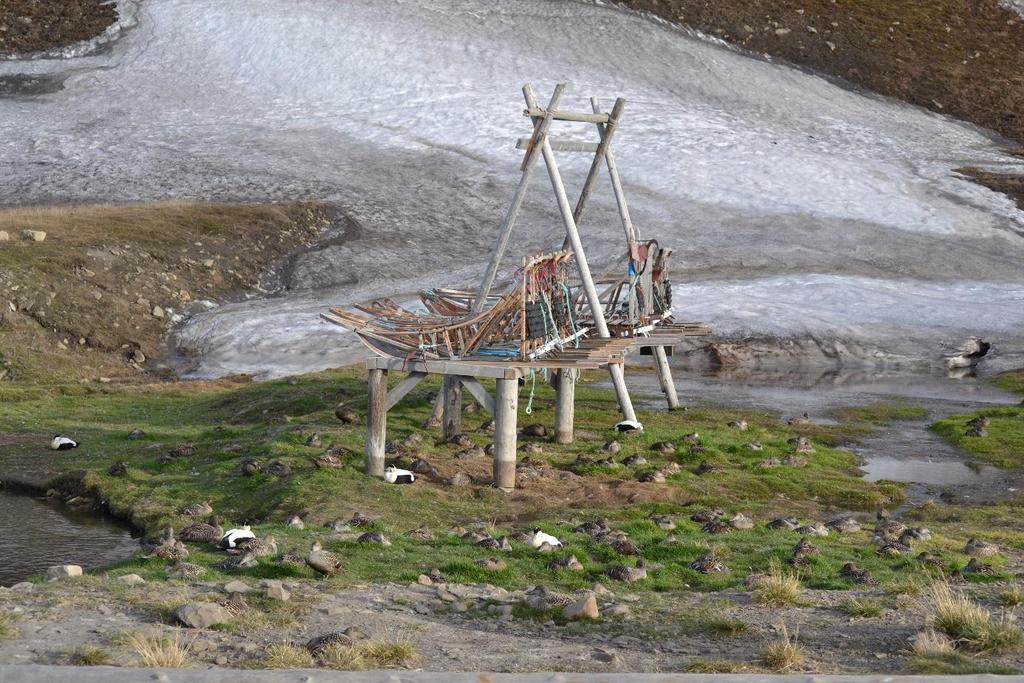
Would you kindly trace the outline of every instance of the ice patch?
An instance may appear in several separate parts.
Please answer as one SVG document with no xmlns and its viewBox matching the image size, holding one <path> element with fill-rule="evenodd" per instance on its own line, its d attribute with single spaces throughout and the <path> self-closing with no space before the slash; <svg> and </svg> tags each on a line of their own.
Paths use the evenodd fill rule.
<svg viewBox="0 0 1024 683">
<path fill-rule="evenodd" d="M 952 169 L 966 165 L 1024 171 L 979 130 L 912 106 L 843 89 L 822 78 L 747 56 L 615 7 L 542 0 L 420 0 L 405 2 L 294 0 L 137 0 L 137 25 L 106 49 L 74 60 L 0 61 L 0 74 L 51 74 L 66 77 L 60 93 L 0 100 L 0 203 L 173 198 L 267 200 L 317 197 L 339 203 L 362 227 L 362 238 L 305 255 L 295 265 L 293 291 L 278 298 L 234 304 L 195 316 L 180 333 L 185 346 L 200 355 L 200 373 L 301 371 L 336 362 L 337 330 L 324 331 L 316 316 L 325 306 L 432 285 L 470 283 L 479 276 L 516 180 L 519 158 L 513 140 L 529 130 L 518 90 L 528 80 L 536 83 L 543 99 L 555 81 L 570 81 L 565 107 L 587 108 L 586 95 L 624 96 L 629 100 L 615 150 L 640 231 L 678 249 L 673 279 L 704 278 L 708 303 L 698 315 L 722 328 L 797 333 L 809 324 L 842 330 L 836 311 L 849 306 L 863 317 L 859 329 L 884 338 L 898 325 L 940 325 L 953 319 L 936 303 L 923 318 L 917 309 L 941 298 L 948 280 L 953 302 L 966 302 L 965 282 L 1024 282 L 1024 216 L 1008 198 L 957 176 Z M 561 243 L 557 213 L 541 172 L 509 251 L 511 259 Z M 598 267 L 612 267 L 623 246 L 607 188 L 600 185 L 582 228 L 590 257 Z M 1024 324 L 1021 303 L 991 284 L 996 297 L 973 322 L 999 330 Z M 719 297 L 741 298 L 721 277 L 741 277 L 751 281 L 742 295 L 759 302 L 761 314 L 712 304 Z M 571 191 L 586 168 L 586 159 L 566 157 L 562 167 Z M 773 284 L 772 278 L 803 278 L 815 286 Z M 580 125 L 563 138 L 593 132 Z M 896 296 L 904 278 L 911 297 Z"/>
</svg>

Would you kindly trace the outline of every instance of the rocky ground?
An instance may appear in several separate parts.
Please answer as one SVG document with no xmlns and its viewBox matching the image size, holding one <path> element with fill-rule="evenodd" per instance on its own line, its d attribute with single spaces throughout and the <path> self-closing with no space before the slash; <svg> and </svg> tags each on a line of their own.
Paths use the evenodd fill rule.
<svg viewBox="0 0 1024 683">
<path fill-rule="evenodd" d="M 117 19 L 114 3 L 96 0 L 6 0 L 0 7 L 0 56 L 33 52 L 66 46 L 98 35 Z"/>
<path fill-rule="evenodd" d="M 914 640 L 932 619 L 930 598 L 912 583 L 899 590 L 803 591 L 800 605 L 759 606 L 749 591 L 733 589 L 710 593 L 670 591 L 654 595 L 612 582 L 567 596 L 572 602 L 594 595 L 600 613 L 595 620 L 564 620 L 560 609 L 536 608 L 531 587 L 512 591 L 485 583 L 379 584 L 339 590 L 319 582 L 288 580 L 179 581 L 143 583 L 137 575 L 114 572 L 107 576 L 72 578 L 41 584 L 20 584 L 0 592 L 0 602 L 9 625 L 8 637 L 0 642 L 0 662 L 21 663 L 147 665 L 133 633 L 182 645 L 185 666 L 264 667 L 311 666 L 304 646 L 321 635 L 347 632 L 359 647 L 390 645 L 392 654 L 371 668 L 419 668 L 430 670 L 536 671 L 760 671 L 780 668 L 764 660 L 767 647 L 782 640 L 784 627 L 803 659 L 785 669 L 821 672 L 1011 672 L 1023 663 L 1017 656 L 968 657 L 951 652 L 925 655 L 914 651 Z M 1023 615 L 1019 606 L 1005 608 L 1007 585 L 991 585 L 969 591 L 979 603 L 1012 619 Z M 174 604 L 202 604 L 203 616 L 219 623 L 200 628 L 184 628 L 174 614 Z M 320 656 L 318 665 L 333 667 L 330 657 Z M 268 596 L 268 587 L 287 601 Z"/>
</svg>

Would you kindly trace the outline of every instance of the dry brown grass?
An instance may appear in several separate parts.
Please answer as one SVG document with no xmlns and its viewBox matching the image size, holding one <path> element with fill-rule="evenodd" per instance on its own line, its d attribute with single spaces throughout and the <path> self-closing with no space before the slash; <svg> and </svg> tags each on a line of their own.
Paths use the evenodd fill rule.
<svg viewBox="0 0 1024 683">
<path fill-rule="evenodd" d="M 275 669 L 302 668 L 311 668 L 315 666 L 315 660 L 305 648 L 289 643 L 270 645 L 261 663 L 262 668 Z"/>
<path fill-rule="evenodd" d="M 753 592 L 754 601 L 759 605 L 769 607 L 806 604 L 807 600 L 803 595 L 802 588 L 799 578 L 795 573 L 783 569 L 776 561 L 769 566 L 769 571 L 758 580 Z"/>
<path fill-rule="evenodd" d="M 152 634 L 140 632 L 131 632 L 124 635 L 120 641 L 136 652 L 141 666 L 157 668 L 183 668 L 189 666 L 189 652 L 196 637 L 186 641 L 179 632 L 175 632 L 173 638 L 160 634 Z"/>
<path fill-rule="evenodd" d="M 403 639 L 373 639 L 349 645 L 335 643 L 326 648 L 320 658 L 320 662 L 323 666 L 334 669 L 355 671 L 404 667 L 419 657 L 414 643 Z"/>
<path fill-rule="evenodd" d="M 806 661 L 806 655 L 802 648 L 797 644 L 797 633 L 791 637 L 785 624 L 780 622 L 780 639 L 767 644 L 761 653 L 761 660 L 767 668 L 777 672 L 785 672 L 797 669 Z"/>
<path fill-rule="evenodd" d="M 932 611 L 929 621 L 933 629 L 949 637 L 956 647 L 976 652 L 997 652 L 1018 651 L 1024 648 L 1024 632 L 1015 624 L 1003 617 L 995 618 L 988 610 L 973 602 L 963 592 L 955 591 L 945 582 L 937 582 L 932 586 L 930 596 Z"/>
</svg>

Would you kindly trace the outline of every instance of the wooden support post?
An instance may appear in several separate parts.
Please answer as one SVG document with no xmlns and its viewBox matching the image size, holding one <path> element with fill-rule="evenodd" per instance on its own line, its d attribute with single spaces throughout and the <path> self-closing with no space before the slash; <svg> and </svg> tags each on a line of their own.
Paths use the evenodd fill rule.
<svg viewBox="0 0 1024 683">
<path fill-rule="evenodd" d="M 426 373 L 416 372 L 410 372 L 396 387 L 389 392 L 386 407 L 389 410 L 397 404 L 401 400 L 426 377 Z"/>
<path fill-rule="evenodd" d="M 607 167 L 618 209 L 627 241 L 638 241 L 639 237 L 631 218 L 612 149 L 605 150 L 604 159 Z M 601 110 L 596 98 L 591 98 L 592 109 L 596 114 Z M 598 131 L 603 133 L 603 126 L 598 124 Z"/>
<path fill-rule="evenodd" d="M 459 377 L 455 375 L 444 375 L 442 384 L 443 408 L 442 436 L 446 441 L 461 433 L 462 427 L 462 386 Z"/>
<path fill-rule="evenodd" d="M 515 486 L 516 468 L 518 394 L 519 388 L 517 379 L 496 379 L 495 417 L 495 444 L 493 464 L 493 483 L 495 487 L 511 491 Z"/>
<path fill-rule="evenodd" d="M 664 346 L 654 346 L 654 355 L 656 362 L 658 377 L 670 411 L 679 409 L 679 402 L 667 356 Z"/>
<path fill-rule="evenodd" d="M 594 324 L 600 337 L 609 338 L 610 334 L 605 318 L 603 307 L 600 301 L 573 215 L 553 152 L 544 137 L 540 144 L 549 175 L 559 206 L 566 232 L 576 258 L 577 265 L 590 308 Z M 609 369 L 621 414 L 625 420 L 636 421 L 636 417 L 625 381 L 623 368 L 621 364 L 614 363 L 609 365 Z"/>
<path fill-rule="evenodd" d="M 566 368 L 562 368 L 555 373 L 556 389 L 555 436 L 555 442 L 562 444 L 568 444 L 573 442 L 574 436 L 574 399 L 575 383 L 574 378 L 570 370 Z"/>
<path fill-rule="evenodd" d="M 387 389 L 388 371 L 383 369 L 369 369 L 368 374 L 368 399 L 365 468 L 365 473 L 370 476 L 383 477 L 385 466 L 385 451 L 387 403 Z"/>
<path fill-rule="evenodd" d="M 522 175 L 500 230 L 499 237 L 471 309 L 474 313 L 482 311 L 508 244 L 508 241 L 525 197 L 536 163 L 536 150 L 531 147 L 527 149 L 523 162 Z M 544 139 L 551 120 L 551 115 L 547 114 L 542 118 L 534 120 L 535 131 L 531 139 L 535 144 L 538 139 Z M 559 103 L 565 84 L 557 84 L 549 104 L 547 112 L 553 112 Z M 533 106 L 536 102 L 532 85 L 528 84 L 522 89 L 528 105 Z"/>
<path fill-rule="evenodd" d="M 493 420 L 495 409 L 494 401 L 477 379 L 470 377 L 460 376 L 460 380 L 463 386 L 471 395 L 487 412 Z"/>
</svg>

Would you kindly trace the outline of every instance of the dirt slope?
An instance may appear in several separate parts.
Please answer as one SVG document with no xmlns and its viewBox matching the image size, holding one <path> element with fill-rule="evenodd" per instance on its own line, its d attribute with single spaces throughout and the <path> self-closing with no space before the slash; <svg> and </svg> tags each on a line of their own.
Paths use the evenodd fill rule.
<svg viewBox="0 0 1024 683">
<path fill-rule="evenodd" d="M 114 4 L 100 0 L 4 0 L 0 5 L 0 55 L 31 52 L 66 46 L 92 37 L 104 31 L 117 17 Z"/>
<path fill-rule="evenodd" d="M 179 315 L 200 306 L 201 302 L 252 289 L 273 262 L 315 240 L 327 221 L 322 209 L 315 204 L 251 205 L 159 203 L 142 205 L 0 210 L 0 232 L 7 233 L 7 242 L 0 233 L 0 380 L 21 382 L 136 377 L 164 354 L 166 332 Z M 23 230 L 46 232 L 45 239 L 37 242 L 22 238 Z"/>
<path fill-rule="evenodd" d="M 667 20 L 692 27 L 752 51 L 765 53 L 839 77 L 882 93 L 992 129 L 1010 138 L 1024 139 L 1024 18 L 994 0 L 930 0 L 926 2 L 889 2 L 885 0 L 623 0 L 626 6 L 652 13 Z"/>
</svg>

